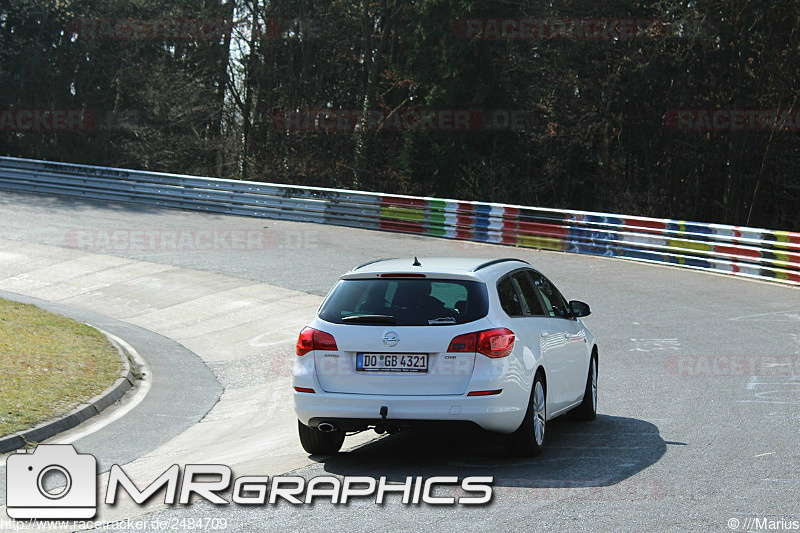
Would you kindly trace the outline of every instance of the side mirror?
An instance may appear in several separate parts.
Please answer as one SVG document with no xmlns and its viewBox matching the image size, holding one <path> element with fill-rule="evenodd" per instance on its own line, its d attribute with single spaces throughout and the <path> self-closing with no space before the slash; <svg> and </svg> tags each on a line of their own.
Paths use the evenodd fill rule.
<svg viewBox="0 0 800 533">
<path fill-rule="evenodd" d="M 591 312 L 589 305 L 583 302 L 575 300 L 569 301 L 569 317 L 574 318 L 588 316 Z"/>
</svg>

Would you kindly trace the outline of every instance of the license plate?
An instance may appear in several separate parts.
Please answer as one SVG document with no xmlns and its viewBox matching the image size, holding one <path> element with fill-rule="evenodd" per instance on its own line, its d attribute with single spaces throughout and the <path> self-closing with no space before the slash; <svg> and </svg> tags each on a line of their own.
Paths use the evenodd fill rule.
<svg viewBox="0 0 800 533">
<path fill-rule="evenodd" d="M 357 353 L 356 362 L 356 371 L 393 372 L 427 372 L 428 368 L 428 354 L 387 354 L 365 353 Z"/>
</svg>

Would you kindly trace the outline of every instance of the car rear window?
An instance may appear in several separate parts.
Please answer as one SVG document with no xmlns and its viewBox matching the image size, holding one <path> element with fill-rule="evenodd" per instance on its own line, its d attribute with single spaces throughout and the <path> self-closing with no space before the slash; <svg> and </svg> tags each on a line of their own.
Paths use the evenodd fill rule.
<svg viewBox="0 0 800 533">
<path fill-rule="evenodd" d="M 434 279 L 355 279 L 339 281 L 318 314 L 322 320 L 334 323 L 389 324 L 414 326 L 425 325 L 450 325 L 468 323 L 484 317 L 488 311 L 488 294 L 485 284 L 477 281 Z"/>
</svg>

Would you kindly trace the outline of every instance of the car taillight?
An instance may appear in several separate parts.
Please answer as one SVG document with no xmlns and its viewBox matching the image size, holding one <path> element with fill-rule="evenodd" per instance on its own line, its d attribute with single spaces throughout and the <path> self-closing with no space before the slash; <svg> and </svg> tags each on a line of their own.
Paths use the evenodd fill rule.
<svg viewBox="0 0 800 533">
<path fill-rule="evenodd" d="M 339 351 L 335 339 L 331 334 L 307 327 L 300 332 L 296 347 L 296 355 L 301 356 L 313 350 L 318 350 Z"/>
<path fill-rule="evenodd" d="M 496 358 L 505 357 L 511 354 L 515 340 L 515 336 L 513 332 L 505 328 L 498 328 L 479 332 L 477 352 L 492 358 Z"/>
<path fill-rule="evenodd" d="M 491 358 L 498 358 L 505 357 L 511 354 L 515 340 L 515 336 L 513 332 L 505 328 L 497 328 L 456 336 L 451 342 L 448 348 L 447 352 L 476 352 Z"/>
</svg>

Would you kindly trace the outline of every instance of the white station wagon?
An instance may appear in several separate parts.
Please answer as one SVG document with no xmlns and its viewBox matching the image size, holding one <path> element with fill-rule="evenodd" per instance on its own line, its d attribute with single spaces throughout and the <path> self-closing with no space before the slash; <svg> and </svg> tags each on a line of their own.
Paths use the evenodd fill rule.
<svg viewBox="0 0 800 533">
<path fill-rule="evenodd" d="M 343 275 L 324 300 L 312 322 L 299 335 L 294 373 L 294 401 L 301 444 L 309 454 L 329 454 L 339 452 L 347 432 L 373 429 L 379 433 L 470 424 L 505 436 L 506 449 L 513 455 L 538 456 L 544 444 L 546 421 L 566 413 L 583 420 L 595 419 L 597 402 L 598 353 L 594 338 L 579 318 L 590 314 L 589 306 L 579 301 L 566 302 L 554 285 L 526 262 L 518 259 L 415 258 L 372 261 Z"/>
</svg>

